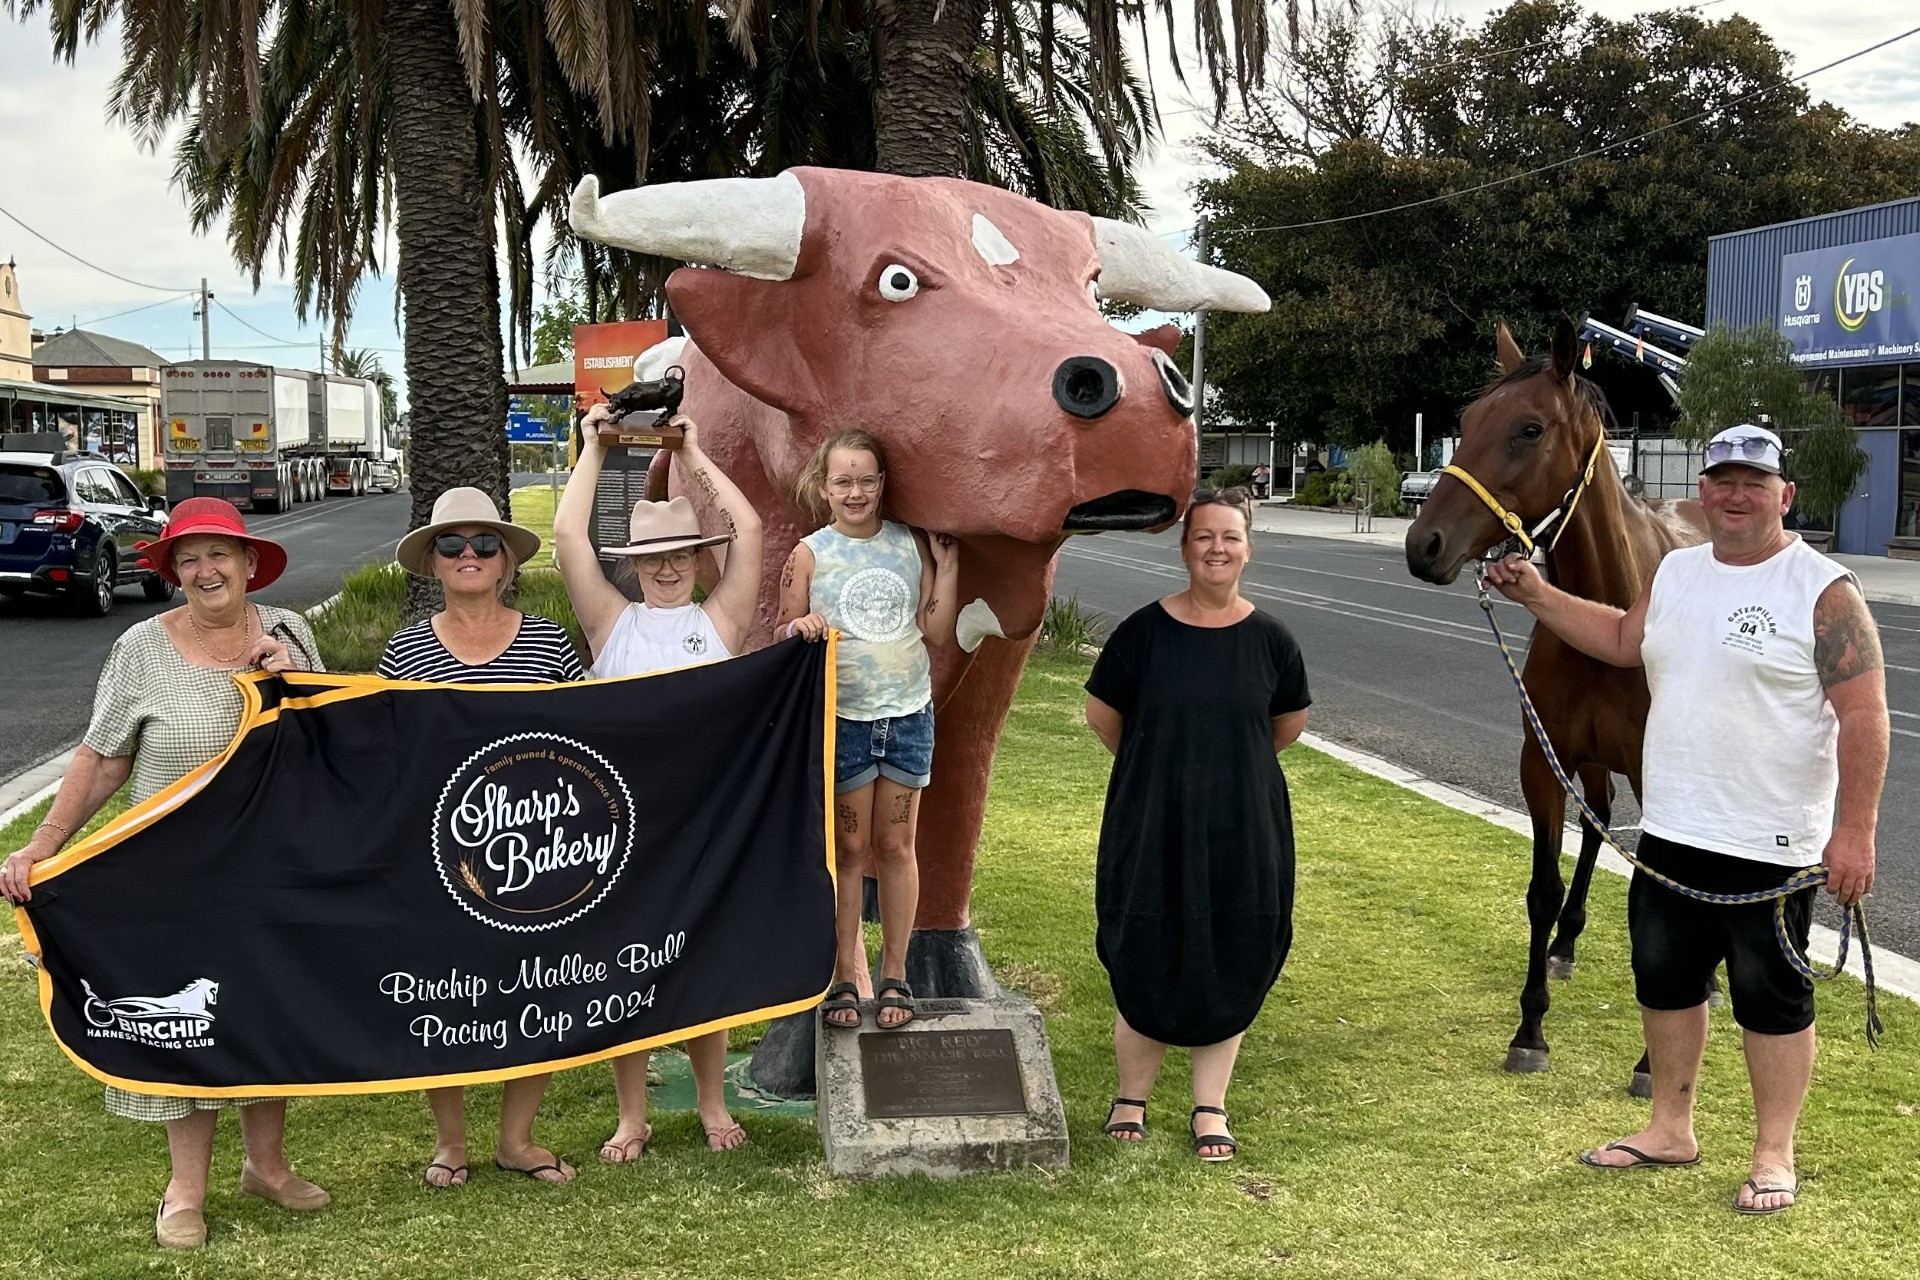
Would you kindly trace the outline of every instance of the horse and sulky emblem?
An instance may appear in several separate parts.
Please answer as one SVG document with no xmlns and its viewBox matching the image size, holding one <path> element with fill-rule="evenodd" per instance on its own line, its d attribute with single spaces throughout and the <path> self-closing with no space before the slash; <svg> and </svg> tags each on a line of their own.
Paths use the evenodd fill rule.
<svg viewBox="0 0 1920 1280">
<path fill-rule="evenodd" d="M 91 1037 L 124 1039 L 161 1048 L 193 1048 L 209 1046 L 220 984 L 210 979 L 200 977 L 168 997 L 129 996 L 110 1000 L 102 999 L 84 978 L 81 984 L 85 994 L 83 1012 Z"/>
</svg>

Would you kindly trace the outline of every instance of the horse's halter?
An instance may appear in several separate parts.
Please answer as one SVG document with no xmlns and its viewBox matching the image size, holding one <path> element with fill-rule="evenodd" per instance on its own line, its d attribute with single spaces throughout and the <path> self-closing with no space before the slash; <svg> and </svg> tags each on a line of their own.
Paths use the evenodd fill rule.
<svg viewBox="0 0 1920 1280">
<path fill-rule="evenodd" d="M 1537 542 L 1551 532 L 1544 551 L 1551 553 L 1568 524 L 1581 497 L 1593 481 L 1597 464 L 1607 440 L 1606 430 L 1602 427 L 1582 475 L 1578 477 L 1557 506 L 1530 529 L 1526 528 L 1520 516 L 1508 510 L 1482 484 L 1463 468 L 1450 464 L 1441 469 L 1442 473 L 1457 478 L 1479 497 L 1514 538 L 1519 541 L 1530 557 L 1535 553 Z"/>
</svg>

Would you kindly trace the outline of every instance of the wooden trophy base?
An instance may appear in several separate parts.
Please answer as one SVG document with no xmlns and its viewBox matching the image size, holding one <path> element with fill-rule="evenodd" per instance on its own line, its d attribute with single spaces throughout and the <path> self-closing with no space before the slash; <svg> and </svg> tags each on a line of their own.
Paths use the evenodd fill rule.
<svg viewBox="0 0 1920 1280">
<path fill-rule="evenodd" d="M 598 436 L 603 449 L 634 448 L 677 450 L 683 442 L 684 432 L 681 427 L 665 422 L 647 424 L 611 424 L 600 426 Z"/>
</svg>

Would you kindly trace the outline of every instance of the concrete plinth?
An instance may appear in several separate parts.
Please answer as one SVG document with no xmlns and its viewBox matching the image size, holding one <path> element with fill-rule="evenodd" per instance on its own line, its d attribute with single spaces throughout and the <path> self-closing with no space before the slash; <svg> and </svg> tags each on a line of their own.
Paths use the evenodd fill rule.
<svg viewBox="0 0 1920 1280">
<path fill-rule="evenodd" d="M 1069 1154 L 1065 1119 L 1040 1010 L 1023 997 L 1004 992 L 988 1000 L 920 999 L 918 1017 L 900 1032 L 876 1031 L 872 1002 L 865 1003 L 859 1031 L 820 1026 L 816 1034 L 817 1120 L 828 1167 L 835 1176 L 861 1178 L 923 1174 L 940 1179 L 996 1170 L 1067 1167 Z"/>
</svg>

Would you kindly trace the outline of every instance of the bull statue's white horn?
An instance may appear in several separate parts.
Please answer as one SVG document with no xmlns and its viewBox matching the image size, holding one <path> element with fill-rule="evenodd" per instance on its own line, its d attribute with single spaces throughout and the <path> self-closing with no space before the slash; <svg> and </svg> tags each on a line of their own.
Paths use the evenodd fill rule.
<svg viewBox="0 0 1920 1280">
<path fill-rule="evenodd" d="M 1198 263 L 1184 256 L 1153 234 L 1130 224 L 1095 216 L 1092 220 L 1100 262 L 1099 293 L 1104 298 L 1168 312 L 1184 312 L 1205 309 L 1255 313 L 1269 311 L 1272 302 L 1262 288 L 1245 276 Z"/>
<path fill-rule="evenodd" d="M 582 239 L 616 248 L 711 266 L 756 279 L 783 281 L 791 278 L 798 262 L 806 214 L 804 190 L 795 176 L 785 173 L 768 179 L 730 178 L 667 183 L 624 190 L 602 198 L 596 176 L 583 177 L 570 199 L 569 221 L 573 233 Z"/>
</svg>

